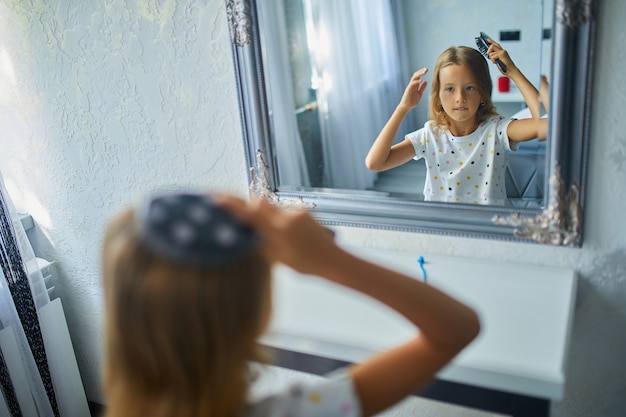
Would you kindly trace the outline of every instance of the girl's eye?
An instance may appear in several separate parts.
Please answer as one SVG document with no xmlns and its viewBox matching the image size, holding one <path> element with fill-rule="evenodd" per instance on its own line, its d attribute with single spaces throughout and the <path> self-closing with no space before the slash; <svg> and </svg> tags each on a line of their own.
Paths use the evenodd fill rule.
<svg viewBox="0 0 626 417">
<path fill-rule="evenodd" d="M 449 92 L 453 92 L 454 90 L 454 88 L 452 87 L 447 87 L 446 86 L 445 91 Z"/>
<path fill-rule="evenodd" d="M 474 91 L 476 88 L 473 86 L 469 86 L 465 89 L 467 89 L 467 91 Z"/>
</svg>

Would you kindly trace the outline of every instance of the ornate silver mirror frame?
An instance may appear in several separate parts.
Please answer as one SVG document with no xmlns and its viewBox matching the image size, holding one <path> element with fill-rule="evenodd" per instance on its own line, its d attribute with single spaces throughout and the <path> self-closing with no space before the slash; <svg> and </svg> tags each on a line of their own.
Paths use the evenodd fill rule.
<svg viewBox="0 0 626 417">
<path fill-rule="evenodd" d="M 366 196 L 347 192 L 280 192 L 276 187 L 275 155 L 270 134 L 270 115 L 268 109 L 262 62 L 263 56 L 257 24 L 256 0 L 225 0 L 231 37 L 247 163 L 250 168 L 249 174 L 250 190 L 278 204 L 309 207 L 316 218 L 323 224 L 418 232 L 578 247 L 582 245 L 582 234 L 589 125 L 595 22 L 595 0 L 555 0 L 553 51 L 549 136 L 549 142 L 545 209 L 519 209 L 490 206 L 470 206 Z"/>
</svg>

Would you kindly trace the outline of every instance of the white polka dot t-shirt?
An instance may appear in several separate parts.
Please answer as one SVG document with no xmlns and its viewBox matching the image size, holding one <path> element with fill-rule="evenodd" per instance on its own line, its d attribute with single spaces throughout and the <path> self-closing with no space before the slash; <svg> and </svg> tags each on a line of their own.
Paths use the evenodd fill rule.
<svg viewBox="0 0 626 417">
<path fill-rule="evenodd" d="M 507 134 L 507 127 L 511 120 L 500 116 L 493 116 L 484 122 L 470 135 L 458 137 L 454 136 L 446 129 L 436 126 L 433 121 L 428 121 L 422 128 L 405 136 L 413 144 L 416 155 L 415 159 L 425 158 L 427 169 L 427 175 L 423 193 L 426 201 L 454 202 L 472 204 L 504 205 L 506 201 L 505 177 L 507 160 L 507 151 L 516 151 L 518 146 L 517 142 L 510 143 Z"/>
<path fill-rule="evenodd" d="M 356 394 L 352 379 L 348 377 L 336 379 L 330 379 L 314 384 L 295 384 L 286 392 L 272 395 L 251 403 L 247 405 L 240 417 L 356 417 L 361 416 L 360 403 Z"/>
</svg>

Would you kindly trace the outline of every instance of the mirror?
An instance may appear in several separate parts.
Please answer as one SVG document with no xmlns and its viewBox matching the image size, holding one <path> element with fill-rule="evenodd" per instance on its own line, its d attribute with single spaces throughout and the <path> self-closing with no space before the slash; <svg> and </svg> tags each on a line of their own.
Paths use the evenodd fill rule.
<svg viewBox="0 0 626 417">
<path fill-rule="evenodd" d="M 272 0 L 263 2 L 227 0 L 227 5 L 238 86 L 251 190 L 281 204 L 309 207 L 320 222 L 330 225 L 345 225 L 576 246 L 580 246 L 586 153 L 593 26 L 592 3 L 555 1 L 507 2 L 484 0 L 470 3 L 405 0 L 367 1 L 367 7 L 358 7 L 364 1 L 330 2 L 323 0 Z M 499 41 L 531 82 L 538 86 L 541 73 L 550 79 L 550 112 L 547 142 L 530 141 L 522 151 L 510 153 L 506 181 L 510 203 L 505 206 L 481 206 L 423 201 L 423 162 L 414 160 L 399 168 L 378 175 L 365 169 L 364 156 L 398 102 L 410 73 L 424 66 L 431 68 L 437 55 L 450 44 L 473 46 L 474 38 L 482 29 Z M 506 93 L 491 93 L 500 114 L 510 118 L 525 107 L 514 88 Z M 427 93 L 399 131 L 399 138 L 421 126 L 427 118 Z M 389 180 L 392 176 L 409 177 L 408 186 Z M 495 87 L 500 75 L 494 65 L 489 66 Z M 336 48 L 347 61 L 326 55 Z M 441 25 L 435 16 L 443 16 L 451 24 Z M 500 14 L 493 13 L 501 4 L 507 4 Z M 522 181 L 513 174 L 521 166 Z M 360 59 L 363 65 L 348 65 Z M 336 101 L 348 102 L 342 108 Z M 450 3 L 456 8 L 444 10 Z"/>
</svg>

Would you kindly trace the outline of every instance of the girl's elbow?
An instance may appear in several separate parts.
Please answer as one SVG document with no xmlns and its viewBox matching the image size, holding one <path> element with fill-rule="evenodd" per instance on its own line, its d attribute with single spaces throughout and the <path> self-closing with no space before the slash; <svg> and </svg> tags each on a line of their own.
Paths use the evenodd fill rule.
<svg viewBox="0 0 626 417">
<path fill-rule="evenodd" d="M 457 312 L 459 314 L 453 325 L 447 333 L 445 339 L 439 341 L 439 349 L 448 353 L 449 355 L 454 356 L 463 350 L 479 336 L 481 329 L 481 323 L 478 314 L 471 308 L 463 305 L 461 310 Z"/>
<path fill-rule="evenodd" d="M 368 156 L 365 160 L 365 164 L 368 169 L 373 171 L 378 172 L 382 170 L 380 163 L 379 163 Z"/>
<path fill-rule="evenodd" d="M 481 324 L 480 319 L 477 313 L 472 309 L 468 307 L 463 319 L 459 333 L 457 335 L 456 346 L 456 350 L 460 351 L 470 344 L 473 340 L 477 338 L 480 333 L 481 329 Z"/>
<path fill-rule="evenodd" d="M 548 119 L 545 118 L 540 120 L 538 128 L 538 134 L 537 136 L 539 141 L 544 141 L 547 139 L 548 125 Z"/>
<path fill-rule="evenodd" d="M 471 342 L 480 334 L 481 328 L 481 324 L 480 319 L 477 313 L 473 309 L 469 314 L 468 320 L 467 331 L 467 345 Z"/>
</svg>

